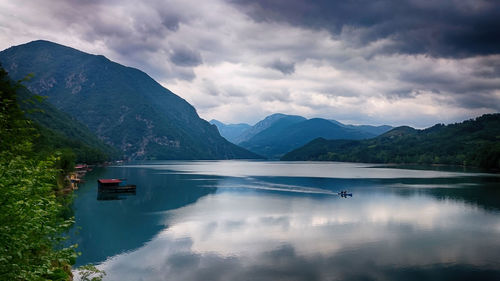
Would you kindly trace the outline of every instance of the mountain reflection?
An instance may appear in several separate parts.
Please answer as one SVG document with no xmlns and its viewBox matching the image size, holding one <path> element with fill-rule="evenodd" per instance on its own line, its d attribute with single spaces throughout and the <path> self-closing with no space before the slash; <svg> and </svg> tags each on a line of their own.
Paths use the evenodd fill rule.
<svg viewBox="0 0 500 281">
<path fill-rule="evenodd" d="M 76 201 L 77 226 L 82 226 L 81 240 L 84 257 L 77 262 L 101 262 L 99 267 L 107 272 L 106 280 L 380 280 L 495 280 L 500 273 L 500 217 L 496 200 L 480 199 L 496 192 L 497 177 L 490 175 L 453 174 L 429 171 L 428 177 L 412 178 L 413 172 L 391 170 L 377 177 L 370 169 L 370 178 L 359 177 L 361 171 L 348 171 L 349 177 L 338 176 L 339 170 L 331 177 L 296 177 L 300 164 L 289 170 L 280 170 L 280 176 L 268 176 L 269 168 L 277 170 L 291 168 L 278 162 L 275 167 L 268 163 L 261 174 L 256 167 L 242 173 L 238 166 L 236 176 L 226 176 L 233 167 L 225 162 L 219 167 L 219 162 L 194 162 L 194 167 L 188 167 L 190 162 L 146 165 L 110 168 L 105 172 L 118 177 L 126 177 L 138 186 L 137 195 L 120 201 L 97 201 L 93 192 L 93 202 L 82 194 Z M 353 197 L 341 198 L 336 192 L 347 189 L 353 193 Z M 328 164 L 318 173 L 327 174 L 335 165 Z M 378 173 L 386 172 L 377 168 Z"/>
</svg>

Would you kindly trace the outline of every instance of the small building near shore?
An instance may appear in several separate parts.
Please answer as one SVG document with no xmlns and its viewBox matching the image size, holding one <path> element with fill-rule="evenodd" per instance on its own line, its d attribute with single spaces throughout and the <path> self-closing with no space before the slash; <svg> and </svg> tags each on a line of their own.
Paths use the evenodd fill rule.
<svg viewBox="0 0 500 281">
<path fill-rule="evenodd" d="M 123 184 L 122 183 L 123 181 L 119 179 L 99 179 L 98 182 L 98 187 L 101 188 L 116 188 Z"/>
<path fill-rule="evenodd" d="M 127 184 L 126 179 L 100 179 L 96 182 L 98 182 L 98 189 L 101 191 L 123 192 L 135 192 L 136 186 L 136 185 L 131 184 Z"/>
</svg>

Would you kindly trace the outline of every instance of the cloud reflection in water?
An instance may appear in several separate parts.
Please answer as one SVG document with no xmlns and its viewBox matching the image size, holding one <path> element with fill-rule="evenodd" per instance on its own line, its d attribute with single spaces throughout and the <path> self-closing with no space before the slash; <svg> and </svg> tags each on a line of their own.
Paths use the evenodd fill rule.
<svg viewBox="0 0 500 281">
<path fill-rule="evenodd" d="M 500 273 L 498 258 L 500 250 L 500 221 L 499 216 L 460 202 L 440 200 L 427 196 L 414 196 L 403 198 L 396 194 L 358 194 L 353 201 L 331 196 L 292 196 L 285 193 L 251 191 L 242 193 L 229 189 L 223 189 L 217 193 L 202 198 L 193 204 L 164 213 L 164 224 L 169 226 L 142 247 L 134 251 L 115 256 L 102 263 L 100 267 L 107 272 L 109 280 L 334 280 L 387 279 L 391 280 L 452 279 L 492 279 Z M 218 185 L 225 186 L 223 179 Z"/>
</svg>

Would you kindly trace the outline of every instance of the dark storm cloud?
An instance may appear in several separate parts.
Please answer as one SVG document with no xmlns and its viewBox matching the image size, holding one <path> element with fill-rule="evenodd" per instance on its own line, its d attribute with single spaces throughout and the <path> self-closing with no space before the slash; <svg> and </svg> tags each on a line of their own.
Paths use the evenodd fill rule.
<svg viewBox="0 0 500 281">
<path fill-rule="evenodd" d="M 418 95 L 420 91 L 427 91 L 444 96 L 454 96 L 453 103 L 463 108 L 473 109 L 484 108 L 500 108 L 500 100 L 498 95 L 493 94 L 496 90 L 500 89 L 500 79 L 494 79 L 500 77 L 500 57 L 496 56 L 497 57 L 479 58 L 474 59 L 474 66 L 470 68 L 469 73 L 464 72 L 460 74 L 455 73 L 443 73 L 433 69 L 413 69 L 400 71 L 397 76 L 397 80 L 403 83 L 411 85 L 405 88 L 401 87 L 394 92 L 385 93 L 389 96 L 395 95 L 400 97 Z M 459 64 L 455 67 L 466 67 L 466 63 L 461 65 Z"/>
<path fill-rule="evenodd" d="M 202 60 L 201 55 L 197 52 L 184 47 L 185 48 L 176 48 L 172 53 L 170 56 L 170 60 L 175 64 L 179 66 L 183 66 L 192 67 L 202 64 Z"/>
<path fill-rule="evenodd" d="M 464 108 L 474 109 L 491 107 L 493 105 L 500 106 L 500 100 L 497 98 L 492 96 L 487 93 L 475 92 L 477 93 L 467 93 L 456 97 L 456 104 Z"/>
<path fill-rule="evenodd" d="M 285 22 L 298 26 L 316 29 L 325 29 L 329 31 L 335 36 L 341 36 L 351 44 L 358 47 L 385 38 L 392 40 L 393 44 L 382 50 L 387 53 L 426 54 L 437 57 L 465 57 L 477 55 L 494 54 L 500 53 L 500 6 L 496 0 L 465 0 L 455 1 L 451 0 L 431 1 L 403 0 L 317 0 L 313 1 L 299 0 L 231 0 L 257 21 L 272 21 Z"/>
<path fill-rule="evenodd" d="M 162 21 L 162 25 L 166 27 L 170 30 L 172 31 L 176 31 L 179 29 L 179 25 L 180 21 L 179 16 L 175 15 L 164 15 Z"/>
<path fill-rule="evenodd" d="M 485 57 L 481 57 L 483 58 L 478 59 L 478 63 L 476 66 L 474 72 L 473 70 L 473 75 L 485 78 L 496 78 L 500 77 L 500 58 Z"/>
<path fill-rule="evenodd" d="M 294 73 L 295 71 L 295 65 L 294 63 L 284 62 L 279 59 L 277 60 L 276 60 L 269 65 L 269 67 L 279 71 L 286 75 L 289 75 Z"/>
</svg>

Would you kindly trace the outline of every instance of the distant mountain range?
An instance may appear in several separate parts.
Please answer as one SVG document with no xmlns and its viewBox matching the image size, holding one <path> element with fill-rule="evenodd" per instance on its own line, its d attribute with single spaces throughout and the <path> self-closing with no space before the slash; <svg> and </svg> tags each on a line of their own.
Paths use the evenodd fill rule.
<svg viewBox="0 0 500 281">
<path fill-rule="evenodd" d="M 328 120 L 332 122 L 334 122 L 333 123 L 343 127 L 352 129 L 362 131 L 366 133 L 372 134 L 373 136 L 377 136 L 382 134 L 394 128 L 392 126 L 384 125 L 379 126 L 365 125 L 347 125 L 342 123 L 335 120 Z"/>
<path fill-rule="evenodd" d="M 303 117 L 294 115 L 287 115 L 278 113 L 269 116 L 252 126 L 245 124 L 239 124 L 237 129 L 232 125 L 228 125 L 216 120 L 212 120 L 211 123 L 216 125 L 223 136 L 229 140 L 251 151 L 269 158 L 278 158 L 287 152 L 299 147 L 316 138 L 321 137 L 328 139 L 362 139 L 375 137 L 393 128 L 389 126 L 374 126 L 364 125 L 360 126 L 350 125 L 346 125 L 334 120 L 330 120 L 319 118 L 307 119 Z"/>
<path fill-rule="evenodd" d="M 447 125 L 439 124 L 423 130 L 418 130 L 407 126 L 397 127 L 375 138 L 364 140 L 327 140 L 323 138 L 318 138 L 301 147 L 286 154 L 280 159 L 290 161 L 302 160 L 362 162 L 371 163 L 406 163 L 429 164 L 447 164 L 477 166 L 492 169 L 500 170 L 500 113 L 487 114 L 477 118 L 459 123 Z"/>
<path fill-rule="evenodd" d="M 163 87 L 142 71 L 115 63 L 102 56 L 89 54 L 64 46 L 46 41 L 34 41 L 26 44 L 12 47 L 0 52 L 0 63 L 8 72 L 12 79 L 19 80 L 31 73 L 35 75 L 26 85 L 31 92 L 48 97 L 47 102 L 83 124 L 103 142 L 119 150 L 129 159 L 214 159 L 259 158 L 259 156 L 233 144 L 221 137 L 216 127 L 199 117 L 193 107 L 183 99 Z"/>
<path fill-rule="evenodd" d="M 233 143 L 237 144 L 237 138 L 244 132 L 252 127 L 248 124 L 243 123 L 237 124 L 227 124 L 227 125 L 217 120 L 213 119 L 208 123 L 215 125 L 218 129 L 221 135 L 229 141 Z"/>
</svg>

